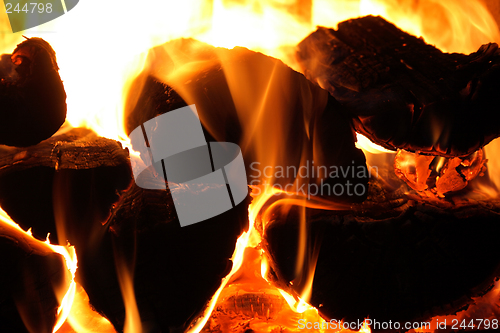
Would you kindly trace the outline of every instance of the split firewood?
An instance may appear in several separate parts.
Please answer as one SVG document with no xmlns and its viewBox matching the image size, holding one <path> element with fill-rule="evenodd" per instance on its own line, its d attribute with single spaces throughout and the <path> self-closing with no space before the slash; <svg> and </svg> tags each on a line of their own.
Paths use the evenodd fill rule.
<svg viewBox="0 0 500 333">
<path fill-rule="evenodd" d="M 56 132 L 65 121 L 66 113 L 66 94 L 58 70 L 55 53 L 51 46 L 41 38 L 29 38 L 17 46 L 12 55 L 1 55 L 0 63 L 0 144 L 15 146 L 30 146 L 48 138 Z"/>
<path fill-rule="evenodd" d="M 420 39 L 406 33 L 380 17 L 368 16 L 339 23 L 338 30 L 321 27 L 300 43 L 297 57 L 303 72 L 311 80 L 329 91 L 345 108 L 353 119 L 356 131 L 368 137 L 374 142 L 390 150 L 403 149 L 409 151 L 449 157 L 457 157 L 470 155 L 500 135 L 500 115 L 496 107 L 500 102 L 500 54 L 497 44 L 492 43 L 481 46 L 478 51 L 469 55 L 444 53 Z"/>
<path fill-rule="evenodd" d="M 294 71 L 279 60 L 239 47 L 232 49 L 216 48 L 188 38 L 169 42 L 150 51 L 145 69 L 131 86 L 126 109 L 126 129 L 130 132 L 154 117 L 186 105 L 195 104 L 207 141 L 224 141 L 238 144 L 242 150 L 247 169 L 248 182 L 254 185 L 263 184 L 265 180 L 282 187 L 295 182 L 297 189 L 302 184 L 327 184 L 326 189 L 342 184 L 336 188 L 366 187 L 368 176 L 364 155 L 355 146 L 355 137 L 352 125 L 339 104 L 324 90 L 308 81 L 302 74 Z M 298 170 L 300 166 L 308 169 L 308 177 L 297 176 L 298 172 L 280 173 L 270 172 L 269 168 L 279 167 L 283 170 Z M 331 196 L 352 201 L 362 201 L 366 196 L 366 192 L 359 196 L 335 195 L 330 191 Z M 345 170 L 331 177 L 330 167 Z M 268 180 L 263 177 L 265 169 Z"/>
<path fill-rule="evenodd" d="M 402 195 L 393 195 L 392 199 L 383 195 L 375 200 L 370 196 L 364 203 L 345 211 L 306 210 L 305 245 L 306 252 L 304 258 L 299 254 L 301 208 L 295 207 L 286 214 L 276 210 L 264 230 L 265 248 L 276 284 L 304 297 L 308 282 L 312 280 L 312 290 L 309 301 L 327 319 L 343 319 L 348 322 L 362 320 L 366 318 L 389 322 L 425 321 L 434 316 L 452 314 L 472 303 L 471 297 L 480 296 L 492 286 L 495 278 L 500 275 L 500 252 L 497 235 L 500 230 L 500 204 L 499 200 L 479 201 L 465 200 L 453 203 L 442 200 L 436 201 L 412 201 Z M 382 204 L 390 200 L 392 205 Z"/>
<path fill-rule="evenodd" d="M 232 266 L 231 257 L 234 251 L 237 238 L 248 226 L 248 201 L 244 201 L 234 208 L 219 215 L 192 225 L 181 227 L 175 209 L 170 190 L 146 190 L 134 185 L 121 198 L 105 227 L 107 231 L 101 236 L 100 241 L 86 247 L 85 252 L 78 252 L 79 264 L 77 278 L 87 292 L 92 306 L 110 320 L 119 333 L 123 331 L 125 316 L 124 302 L 118 278 L 130 273 L 133 278 L 135 298 L 129 302 L 136 302 L 144 330 L 156 332 L 184 331 L 192 320 L 198 316 L 220 285 L 221 279 L 229 273 Z M 124 269 L 123 262 L 130 270 Z"/>
<path fill-rule="evenodd" d="M 86 243 L 93 227 L 99 229 L 109 216 L 112 204 L 118 201 L 119 194 L 129 186 L 132 178 L 128 153 L 117 141 L 99 137 L 92 131 L 85 129 L 72 129 L 66 133 L 53 137 L 34 146 L 24 148 L 12 147 L 0 147 L 0 206 L 24 229 L 32 228 L 33 236 L 44 241 L 49 232 L 51 242 L 65 244 L 68 239 L 73 244 L 80 242 Z M 58 239 L 58 233 L 63 225 L 67 225 L 64 239 Z"/>
<path fill-rule="evenodd" d="M 0 220 L 0 249 L 2 254 L 0 258 L 0 330 L 4 332 L 30 332 L 51 333 L 56 323 L 58 306 L 60 306 L 58 296 L 64 295 L 64 291 L 68 290 L 71 277 L 63 257 L 51 250 L 47 244 L 36 240 L 28 236 L 20 230 Z"/>
</svg>

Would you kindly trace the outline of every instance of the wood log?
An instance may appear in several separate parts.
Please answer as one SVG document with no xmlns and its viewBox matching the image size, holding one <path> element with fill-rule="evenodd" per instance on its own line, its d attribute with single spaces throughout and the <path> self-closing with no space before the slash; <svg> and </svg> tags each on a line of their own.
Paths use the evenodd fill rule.
<svg viewBox="0 0 500 333">
<path fill-rule="evenodd" d="M 17 46 L 12 55 L 2 55 L 0 63 L 0 144 L 15 146 L 30 146 L 48 138 L 56 132 L 65 121 L 66 113 L 66 95 L 63 84 L 58 73 L 58 68 L 54 51 L 49 44 L 40 38 L 29 38 Z"/>
<path fill-rule="evenodd" d="M 374 142 L 390 150 L 403 149 L 410 151 L 450 157 L 469 155 L 500 135 L 500 114 L 495 110 L 499 102 L 500 53 L 495 43 L 481 46 L 478 51 L 469 55 L 444 53 L 420 39 L 406 33 L 380 17 L 368 16 L 339 23 L 338 30 L 321 27 L 301 42 L 298 47 L 297 58 L 306 77 L 326 89 L 346 108 L 353 120 L 356 131 L 368 137 Z"/>
<path fill-rule="evenodd" d="M 107 230 L 98 242 L 86 247 L 86 251 L 78 252 L 79 262 L 78 279 L 88 294 L 92 306 L 110 320 L 118 332 L 122 332 L 125 318 L 124 302 L 120 288 L 116 267 L 120 267 L 120 262 L 135 263 L 131 265 L 136 300 L 143 328 L 153 332 L 166 331 L 185 330 L 192 319 L 196 318 L 220 285 L 222 278 L 229 273 L 232 266 L 230 259 L 233 253 L 237 239 L 243 231 L 248 228 L 248 200 L 244 201 L 234 208 L 210 219 L 185 227 L 180 227 L 170 190 L 146 190 L 134 185 L 122 197 L 106 226 Z M 124 274 L 123 270 L 118 270 L 118 274 Z"/>
<path fill-rule="evenodd" d="M 248 225 L 248 202 L 244 201 L 238 207 L 216 217 L 189 227 L 180 227 L 169 191 L 144 190 L 134 186 L 122 196 L 107 224 L 103 226 L 113 202 L 117 200 L 119 192 L 129 186 L 131 178 L 130 162 L 126 151 L 115 141 L 97 137 L 90 130 L 74 129 L 69 132 L 49 139 L 27 149 L 8 147 L 3 147 L 0 156 L 0 191 L 1 205 L 26 228 L 31 227 L 40 238 L 45 238 L 48 231 L 61 235 L 75 246 L 79 261 L 77 279 L 86 290 L 93 306 L 111 321 L 118 331 L 123 331 L 125 312 L 117 272 L 116 255 L 126 262 L 136 262 L 134 273 L 137 303 L 145 327 L 168 329 L 176 326 L 183 327 L 196 316 L 216 290 L 231 267 L 230 260 L 237 238 Z M 33 221 L 35 214 L 45 222 Z M 137 248 L 134 261 L 131 252 Z M 62 222 L 63 231 L 55 221 Z"/>
<path fill-rule="evenodd" d="M 498 246 L 497 236 L 500 229 L 500 202 L 496 200 L 477 201 L 455 198 L 455 202 L 443 200 L 414 200 L 401 194 L 407 191 L 403 185 L 402 192 L 371 194 L 364 203 L 342 211 L 306 210 L 306 234 L 308 251 L 302 264 L 298 264 L 298 252 L 300 221 L 300 209 L 295 207 L 286 215 L 277 210 L 272 216 L 264 234 L 266 252 L 277 284 L 300 295 L 306 286 L 307 271 L 313 274 L 312 294 L 309 303 L 316 307 L 324 318 L 350 321 L 362 320 L 368 317 L 377 321 L 396 322 L 425 321 L 437 315 L 452 314 L 474 302 L 470 298 L 480 296 L 493 285 L 494 278 L 500 276 L 500 250 Z"/>
<path fill-rule="evenodd" d="M 5 147 L 0 148 L 0 206 L 24 229 L 32 228 L 33 236 L 44 241 L 49 232 L 52 243 L 58 243 L 58 233 L 63 232 L 63 239 L 59 239 L 60 243 L 65 245 L 68 239 L 74 245 L 87 242 L 94 229 L 99 230 L 108 217 L 113 203 L 117 202 L 119 193 L 128 187 L 132 179 L 128 152 L 116 141 L 98 137 L 92 131 L 84 129 L 74 129 L 44 141 L 35 146 L 24 148 Z"/>
<path fill-rule="evenodd" d="M 358 178 L 349 172 L 343 177 L 331 178 L 324 174 L 311 176 L 311 165 L 353 169 L 367 171 L 364 155 L 355 146 L 355 136 L 350 122 L 340 106 L 327 92 L 308 81 L 303 75 L 294 71 L 278 60 L 243 48 L 226 49 L 213 47 L 190 39 L 182 39 L 169 42 L 151 50 L 144 70 L 131 85 L 126 108 L 126 129 L 130 132 L 145 122 L 159 115 L 189 104 L 195 104 L 207 141 L 225 141 L 240 144 L 246 165 L 248 182 L 264 182 L 263 172 L 266 167 L 298 168 L 309 163 L 309 176 L 302 179 L 294 174 L 275 177 L 269 177 L 268 181 L 283 187 L 294 182 L 319 184 L 323 181 L 333 187 L 338 183 L 344 187 L 359 184 L 365 187 L 369 178 Z M 337 200 L 362 201 L 367 195 L 356 196 L 338 195 Z"/>
<path fill-rule="evenodd" d="M 61 255 L 54 252 L 47 245 L 28 236 L 20 230 L 0 219 L 0 250 L 2 254 L 0 258 L 0 330 L 4 332 L 30 332 L 51 333 L 56 323 L 57 310 L 60 305 L 55 293 L 64 290 L 68 290 L 71 277 L 64 259 Z"/>
</svg>

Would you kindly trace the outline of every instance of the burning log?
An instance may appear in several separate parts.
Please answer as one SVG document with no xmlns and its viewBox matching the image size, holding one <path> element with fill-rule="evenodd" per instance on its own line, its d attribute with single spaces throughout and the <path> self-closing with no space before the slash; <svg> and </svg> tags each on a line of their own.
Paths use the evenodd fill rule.
<svg viewBox="0 0 500 333">
<path fill-rule="evenodd" d="M 499 104 L 500 53 L 497 44 L 493 43 L 481 46 L 478 51 L 469 55 L 444 53 L 423 41 L 402 31 L 380 17 L 367 16 L 362 18 L 342 22 L 336 30 L 321 27 L 300 43 L 297 57 L 303 71 L 307 77 L 329 91 L 350 113 L 357 131 L 386 148 L 393 150 L 399 149 L 448 157 L 465 156 L 470 155 L 500 135 L 500 116 L 494 106 Z"/>
<path fill-rule="evenodd" d="M 299 209 L 293 208 L 288 215 L 276 212 L 265 231 L 266 252 L 277 283 L 285 288 L 290 288 L 300 295 L 306 290 L 308 277 L 313 277 L 309 303 L 316 307 L 325 318 L 343 319 L 350 322 L 370 318 L 378 321 L 399 322 L 427 320 L 436 315 L 451 314 L 473 302 L 470 297 L 481 295 L 492 286 L 494 278 L 500 275 L 500 251 L 497 238 L 500 227 L 500 202 L 494 201 L 451 203 L 443 201 L 429 202 L 418 202 L 394 196 L 390 201 L 377 202 L 370 198 L 355 209 L 343 211 L 320 211 L 308 209 L 305 236 L 307 240 L 305 260 L 300 261 L 298 251 L 300 223 Z"/>
<path fill-rule="evenodd" d="M 308 81 L 303 75 L 294 71 L 278 60 L 243 48 L 226 49 L 213 47 L 197 41 L 183 39 L 169 42 L 150 51 L 146 67 L 131 86 L 126 111 L 126 129 L 130 132 L 147 121 L 159 115 L 189 104 L 195 104 L 207 141 L 223 141 L 235 143 L 241 147 L 246 165 L 249 183 L 262 182 L 265 167 L 298 168 L 308 166 L 309 173 L 307 179 L 299 179 L 296 172 L 291 175 L 269 175 L 268 181 L 282 187 L 295 182 L 320 185 L 328 184 L 329 188 L 340 184 L 342 188 L 359 185 L 364 188 L 368 185 L 368 175 L 364 155 L 355 146 L 355 137 L 351 124 L 342 107 L 327 92 Z M 338 177 L 329 177 L 329 172 L 312 172 L 312 164 L 325 169 L 332 167 L 349 171 Z M 362 201 L 367 196 L 365 192 L 358 196 L 337 195 L 336 199 Z M 360 170 L 366 177 L 357 177 Z"/>
<path fill-rule="evenodd" d="M 67 133 L 56 136 L 29 148 L 4 147 L 0 156 L 0 204 L 24 228 L 32 227 L 35 235 L 44 239 L 49 231 L 61 242 L 68 240 L 76 249 L 78 257 L 77 279 L 85 289 L 94 308 L 108 318 L 119 332 L 123 330 L 125 319 L 125 307 L 120 283 L 122 278 L 129 273 L 134 276 L 135 297 L 144 327 L 167 329 L 186 325 L 199 313 L 220 285 L 221 280 L 231 269 L 231 257 L 238 237 L 248 225 L 248 202 L 244 201 L 234 209 L 208 220 L 186 227 L 181 227 L 177 218 L 170 190 L 145 190 L 134 185 L 122 195 L 106 225 L 102 224 L 110 215 L 110 206 L 118 200 L 118 194 L 130 185 L 131 173 L 128 153 L 115 141 L 103 138 L 97 138 L 93 132 L 83 129 L 73 129 Z"/>
<path fill-rule="evenodd" d="M 68 239 L 74 244 L 87 241 L 93 227 L 99 228 L 109 215 L 112 204 L 118 201 L 118 194 L 129 186 L 132 179 L 128 154 L 117 141 L 97 137 L 92 131 L 84 129 L 73 129 L 68 132 L 44 141 L 35 146 L 25 148 L 3 147 L 0 151 L 0 206 L 24 229 L 32 228 L 33 235 L 39 239 L 45 239 L 50 232 L 51 242 L 58 243 L 58 232 L 65 232 L 64 239 L 59 239 L 60 243 L 65 245 Z M 55 227 L 58 219 L 59 226 Z"/>
<path fill-rule="evenodd" d="M 58 72 L 58 68 L 54 51 L 48 43 L 39 38 L 29 38 L 17 46 L 12 55 L 2 55 L 0 59 L 0 102 L 2 106 L 0 112 L 0 144 L 15 146 L 30 146 L 48 138 L 56 132 L 65 121 L 66 113 L 66 94 Z"/>
<path fill-rule="evenodd" d="M 71 276 L 66 266 L 64 258 L 50 249 L 48 245 L 31 238 L 19 229 L 2 221 L 0 225 L 0 250 L 2 254 L 0 258 L 0 326 L 2 331 L 9 332 L 32 332 L 51 333 L 56 322 L 61 292 L 68 289 Z"/>
<path fill-rule="evenodd" d="M 100 242 L 87 247 L 88 251 L 79 256 L 79 266 L 78 277 L 89 296 L 92 306 L 107 317 L 119 332 L 123 330 L 125 319 L 125 307 L 120 290 L 120 279 L 126 274 L 132 274 L 135 297 L 143 328 L 152 331 L 167 331 L 175 329 L 185 329 L 191 320 L 195 318 L 218 288 L 223 277 L 228 274 L 232 266 L 230 259 L 235 248 L 236 240 L 248 225 L 248 202 L 244 201 L 233 209 L 210 219 L 185 227 L 180 227 L 170 190 L 146 190 L 134 185 L 122 197 L 107 224 L 108 231 L 104 234 Z M 134 262 L 131 267 L 124 268 L 122 262 Z M 128 294 L 124 302 L 133 302 Z M 118 267 L 118 276 L 114 268 Z"/>
</svg>

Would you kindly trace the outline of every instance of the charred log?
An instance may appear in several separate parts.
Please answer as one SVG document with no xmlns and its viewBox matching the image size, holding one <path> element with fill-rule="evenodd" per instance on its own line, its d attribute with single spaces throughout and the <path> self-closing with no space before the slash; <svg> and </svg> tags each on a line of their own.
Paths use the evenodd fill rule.
<svg viewBox="0 0 500 333">
<path fill-rule="evenodd" d="M 69 132 L 42 142 L 36 146 L 25 148 L 3 147 L 0 161 L 0 195 L 2 207 L 26 229 L 30 227 L 39 238 L 45 239 L 47 232 L 63 237 L 60 241 L 65 243 L 66 238 L 76 248 L 79 264 L 77 279 L 88 293 L 92 306 L 110 320 L 118 331 L 123 330 L 125 315 L 123 296 L 120 288 L 119 277 L 127 273 L 127 267 L 132 267 L 137 303 L 144 326 L 152 330 L 159 328 L 166 331 L 172 327 L 182 327 L 195 317 L 214 293 L 231 267 L 230 260 L 237 238 L 248 225 L 248 202 L 244 201 L 237 207 L 212 219 L 187 227 L 180 226 L 169 190 L 145 190 L 135 186 L 123 194 L 110 216 L 110 207 L 118 200 L 120 192 L 130 185 L 131 173 L 128 153 L 115 141 L 97 137 L 90 130 L 74 129 Z"/>
<path fill-rule="evenodd" d="M 0 151 L 0 206 L 24 229 L 32 228 L 33 236 L 44 241 L 50 231 L 51 242 L 58 243 L 58 231 L 65 232 L 65 239 L 60 239 L 61 244 L 65 245 L 68 239 L 73 244 L 87 241 L 94 227 L 99 229 L 102 223 L 108 218 L 112 204 L 119 200 L 118 194 L 129 186 L 132 179 L 128 154 L 117 141 L 97 137 L 92 131 L 84 129 L 73 129 L 68 132 L 46 140 L 37 145 L 25 148 L 3 147 Z M 56 219 L 59 223 L 59 231 L 56 226 Z"/>
<path fill-rule="evenodd" d="M 48 246 L 27 236 L 21 231 L 10 225 L 0 222 L 0 250 L 2 254 L 0 258 L 0 330 L 7 332 L 35 332 L 48 333 L 52 332 L 56 321 L 57 310 L 60 304 L 56 296 L 56 291 L 69 289 L 70 274 L 66 267 L 64 258 L 51 250 Z"/>
<path fill-rule="evenodd" d="M 348 111 L 354 122 L 356 130 L 376 143 L 393 150 L 399 149 L 449 157 L 464 156 L 471 154 L 500 135 L 500 116 L 495 106 L 499 104 L 500 54 L 496 43 L 481 46 L 478 51 L 469 55 L 445 53 L 419 39 L 404 32 L 380 17 L 369 16 L 340 23 L 337 31 L 321 27 L 300 43 L 297 57 L 303 71 L 307 77 L 329 91 Z"/>
<path fill-rule="evenodd" d="M 99 242 L 87 247 L 87 251 L 79 255 L 78 279 L 88 294 L 92 306 L 108 318 L 118 331 L 122 332 L 125 318 L 125 310 L 117 274 L 127 274 L 122 262 L 135 263 L 130 266 L 134 279 L 135 295 L 143 327 L 155 332 L 186 328 L 190 321 L 196 317 L 218 288 L 223 277 L 229 273 L 232 265 L 230 260 L 238 237 L 248 226 L 248 202 L 244 201 L 235 208 L 213 218 L 185 227 L 180 226 L 175 210 L 170 190 L 144 190 L 135 185 L 123 195 L 106 226 L 107 230 Z"/>
<path fill-rule="evenodd" d="M 48 43 L 39 38 L 30 38 L 18 45 L 12 55 L 2 55 L 0 63 L 0 144 L 15 146 L 30 146 L 48 138 L 56 132 L 65 121 L 66 113 L 66 93 L 58 72 L 58 68 L 54 51 Z"/>
<path fill-rule="evenodd" d="M 130 132 L 145 122 L 159 115 L 189 104 L 195 104 L 207 141 L 224 141 L 239 144 L 244 155 L 249 181 L 255 180 L 266 166 L 291 167 L 297 169 L 306 162 L 327 168 L 334 166 L 338 168 L 361 169 L 367 174 L 364 154 L 354 146 L 355 137 L 350 120 L 342 110 L 342 106 L 325 91 L 310 82 L 301 74 L 294 71 L 278 60 L 243 48 L 226 49 L 213 47 L 193 40 L 176 40 L 150 50 L 146 68 L 131 86 L 126 109 L 127 131 Z M 324 174 L 311 176 L 298 182 L 319 184 L 326 183 L 333 186 L 339 182 L 342 186 L 359 184 L 366 186 L 368 178 L 358 178 L 349 173 L 344 177 L 333 179 Z M 278 185 L 283 186 L 295 182 L 295 175 L 277 180 Z M 336 199 L 363 200 L 366 195 L 352 197 L 339 197 Z M 254 161 L 260 168 L 258 173 L 249 167 Z"/>
<path fill-rule="evenodd" d="M 471 298 L 482 294 L 493 285 L 494 278 L 500 275 L 500 252 L 496 236 L 500 230 L 500 204 L 496 201 L 463 202 L 459 204 L 406 200 L 397 196 L 383 205 L 364 203 L 354 210 L 338 211 L 327 211 L 307 210 L 307 255 L 302 264 L 298 264 L 298 251 L 300 223 L 298 208 L 293 208 L 287 216 L 277 211 L 265 233 L 265 241 L 271 265 L 275 273 L 277 283 L 300 294 L 306 285 L 305 281 L 310 272 L 314 277 L 310 302 L 326 318 L 343 319 L 350 322 L 369 318 L 384 321 L 401 322 L 427 320 L 434 316 L 451 314 L 473 303 Z"/>
</svg>

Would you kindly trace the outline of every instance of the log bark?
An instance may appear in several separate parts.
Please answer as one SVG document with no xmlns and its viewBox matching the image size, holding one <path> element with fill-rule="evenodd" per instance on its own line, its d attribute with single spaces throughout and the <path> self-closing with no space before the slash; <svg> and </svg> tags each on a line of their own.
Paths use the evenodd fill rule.
<svg viewBox="0 0 500 333">
<path fill-rule="evenodd" d="M 71 277 L 62 256 L 52 251 L 47 245 L 28 236 L 18 229 L 0 220 L 0 249 L 2 254 L 0 258 L 0 330 L 7 332 L 30 332 L 51 333 L 56 322 L 57 309 L 60 305 L 55 292 L 68 289 Z"/>
<path fill-rule="evenodd" d="M 356 131 L 388 149 L 394 150 L 399 149 L 449 157 L 464 156 L 471 154 L 500 135 L 500 117 L 495 107 L 499 104 L 500 53 L 497 45 L 493 43 L 481 46 L 478 51 L 469 55 L 445 53 L 419 39 L 404 32 L 380 17 L 369 16 L 340 23 L 337 30 L 321 27 L 300 43 L 297 58 L 306 77 L 329 91 L 347 110 L 353 119 Z"/>
<path fill-rule="evenodd" d="M 500 252 L 496 235 L 500 230 L 500 202 L 493 200 L 484 201 L 462 200 L 457 203 L 433 200 L 415 200 L 398 194 L 382 195 L 376 200 L 370 197 L 366 202 L 351 210 L 327 211 L 307 209 L 306 235 L 308 252 L 302 265 L 297 266 L 300 223 L 299 208 L 293 208 L 287 216 L 277 211 L 265 231 L 265 248 L 278 285 L 300 294 L 305 288 L 307 275 L 298 272 L 312 272 L 314 278 L 310 302 L 325 318 L 352 321 L 362 320 L 367 317 L 381 321 L 403 322 L 427 320 L 434 316 L 451 314 L 473 303 L 471 298 L 481 295 L 493 285 L 494 278 L 500 275 Z"/>
<path fill-rule="evenodd" d="M 102 223 L 108 218 L 112 204 L 118 201 L 119 193 L 129 186 L 132 179 L 127 150 L 123 149 L 119 143 L 113 140 L 97 137 L 92 131 L 84 129 L 74 129 L 44 141 L 35 146 L 24 148 L 5 147 L 0 148 L 0 206 L 24 229 L 32 228 L 33 234 L 36 238 L 45 240 L 48 232 L 53 243 L 58 243 L 58 232 L 64 232 L 63 239 L 59 239 L 60 243 L 65 245 L 68 239 L 73 244 L 86 241 L 94 227 L 99 229 Z M 56 219 L 59 225 L 59 230 L 56 224 Z"/>
<path fill-rule="evenodd" d="M 263 170 L 268 167 L 298 168 L 307 164 L 326 167 L 334 166 L 339 168 L 362 169 L 367 175 L 364 155 L 355 146 L 355 137 L 352 125 L 339 104 L 323 90 L 278 60 L 243 48 L 226 49 L 213 47 L 197 41 L 183 39 L 169 42 L 150 51 L 145 69 L 132 85 L 126 107 L 127 131 L 130 132 L 148 120 L 167 112 L 189 104 L 195 104 L 207 141 L 225 141 L 238 144 L 242 150 L 247 169 L 248 181 L 264 183 Z M 329 178 L 326 174 L 319 177 L 309 172 L 307 179 L 291 175 L 269 177 L 268 181 L 283 187 L 294 182 L 319 184 L 323 181 L 331 186 L 339 183 L 344 187 L 359 184 L 366 186 L 367 178 L 352 177 L 350 171 L 345 177 Z M 337 196 L 338 200 L 361 201 L 367 196 L 350 196 Z"/>
<path fill-rule="evenodd" d="M 49 44 L 40 38 L 30 38 L 17 46 L 12 55 L 2 55 L 0 63 L 0 144 L 15 146 L 30 146 L 48 138 L 56 132 L 65 121 L 66 113 L 66 95 L 63 84 L 58 73 L 58 68 L 54 51 Z"/>
<path fill-rule="evenodd" d="M 146 190 L 133 185 L 122 197 L 106 226 L 107 230 L 98 242 L 86 247 L 86 251 L 78 253 L 79 261 L 78 279 L 88 294 L 91 303 L 94 308 L 108 318 L 119 332 L 123 331 L 125 314 L 124 305 L 117 274 L 126 274 L 122 269 L 117 269 L 122 261 L 131 264 L 134 279 L 135 295 L 143 327 L 153 332 L 166 331 L 185 330 L 192 319 L 196 318 L 220 285 L 222 278 L 229 273 L 232 265 L 230 260 L 238 237 L 248 226 L 248 200 L 244 201 L 234 208 L 213 218 L 185 227 L 180 226 L 175 210 L 170 190 Z"/>
</svg>

